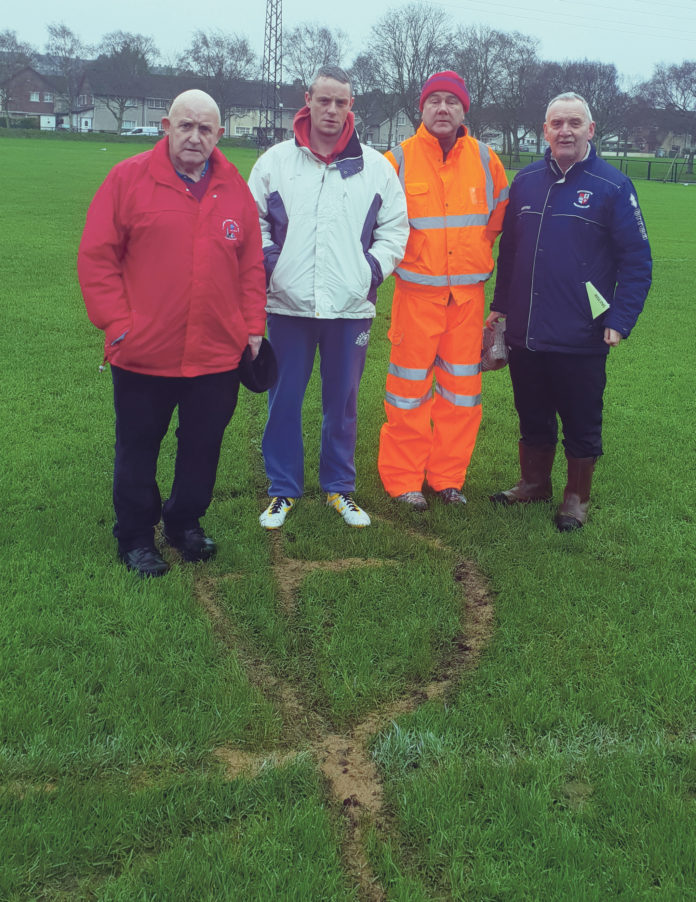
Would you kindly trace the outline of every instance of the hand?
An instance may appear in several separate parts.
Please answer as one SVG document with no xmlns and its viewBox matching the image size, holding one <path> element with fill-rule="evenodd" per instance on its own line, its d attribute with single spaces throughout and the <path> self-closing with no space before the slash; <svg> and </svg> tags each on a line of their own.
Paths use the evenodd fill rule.
<svg viewBox="0 0 696 902">
<path fill-rule="evenodd" d="M 260 349 L 263 336 L 261 335 L 248 335 L 248 344 L 251 350 L 252 359 L 255 359 L 258 355 Z"/>
<path fill-rule="evenodd" d="M 605 328 L 604 333 L 604 342 L 612 347 L 616 347 L 622 339 L 621 333 L 616 330 L 609 328 Z"/>
<path fill-rule="evenodd" d="M 491 310 L 488 316 L 485 321 L 485 327 L 489 329 L 493 329 L 494 323 L 500 320 L 505 318 L 505 315 L 493 310 Z"/>
</svg>

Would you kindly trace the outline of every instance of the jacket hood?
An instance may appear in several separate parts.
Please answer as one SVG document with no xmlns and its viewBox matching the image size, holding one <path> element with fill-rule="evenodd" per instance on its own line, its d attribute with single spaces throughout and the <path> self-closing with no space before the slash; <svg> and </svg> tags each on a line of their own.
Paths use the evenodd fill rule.
<svg viewBox="0 0 696 902">
<path fill-rule="evenodd" d="M 311 117 L 309 107 L 305 106 L 294 116 L 293 127 L 296 143 L 311 150 L 314 155 L 326 163 L 330 163 L 337 159 L 347 147 L 354 132 L 355 118 L 353 112 L 349 111 L 342 131 L 331 154 L 326 156 L 320 154 L 310 147 Z"/>
<path fill-rule="evenodd" d="M 349 112 L 343 131 L 331 156 L 327 158 L 313 150 L 309 145 L 310 117 L 309 107 L 305 107 L 296 114 L 293 125 L 296 145 L 328 165 L 334 163 L 344 179 L 361 172 L 364 167 L 363 150 L 354 127 L 354 114 Z"/>
</svg>

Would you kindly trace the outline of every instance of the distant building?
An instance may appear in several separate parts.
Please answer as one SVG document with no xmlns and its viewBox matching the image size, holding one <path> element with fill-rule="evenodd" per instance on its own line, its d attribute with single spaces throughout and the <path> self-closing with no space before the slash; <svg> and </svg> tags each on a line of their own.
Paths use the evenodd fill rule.
<svg viewBox="0 0 696 902">
<path fill-rule="evenodd" d="M 31 118 L 38 120 L 39 128 L 47 130 L 55 129 L 64 109 L 63 102 L 63 84 L 61 79 L 43 75 L 31 66 L 24 66 L 2 85 L 8 98 L 8 112 L 11 119 Z"/>
<path fill-rule="evenodd" d="M 176 96 L 187 89 L 200 88 L 214 95 L 214 90 L 206 80 L 195 76 L 176 74 L 151 73 L 143 78 L 126 105 L 121 130 L 143 127 L 161 127 L 161 121 Z M 117 120 L 110 106 L 109 100 L 122 95 L 114 81 L 94 67 L 88 67 L 85 73 L 79 103 L 78 117 L 82 119 L 91 119 L 93 130 L 114 132 L 117 128 Z M 246 137 L 255 140 L 259 127 L 263 125 L 261 102 L 263 84 L 259 81 L 243 81 L 230 82 L 229 95 L 234 103 L 223 125 L 227 136 Z M 293 86 L 281 85 L 283 138 L 291 134 L 293 116 L 304 104 L 304 92 Z"/>
</svg>

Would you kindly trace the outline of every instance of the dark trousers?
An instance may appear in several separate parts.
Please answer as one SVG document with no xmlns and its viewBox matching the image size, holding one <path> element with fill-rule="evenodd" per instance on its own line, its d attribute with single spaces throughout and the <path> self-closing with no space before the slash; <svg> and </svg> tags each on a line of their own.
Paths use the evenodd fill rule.
<svg viewBox="0 0 696 902">
<path fill-rule="evenodd" d="M 153 545 L 154 527 L 162 517 L 167 532 L 172 535 L 198 526 L 211 501 L 223 435 L 236 407 L 239 384 L 238 370 L 189 378 L 168 378 L 140 374 L 112 366 L 116 431 L 113 497 L 116 519 L 114 533 L 121 551 Z M 157 463 L 161 442 L 167 432 L 175 407 L 178 407 L 177 448 L 174 479 L 169 498 L 163 506 L 156 479 Z"/>
<path fill-rule="evenodd" d="M 560 419 L 563 431 L 563 444 L 568 455 L 575 458 L 598 457 L 602 454 L 602 426 L 603 394 L 606 383 L 606 354 L 581 355 L 533 351 L 512 347 L 508 356 L 515 403 L 519 418 L 522 443 L 530 446 L 556 444 L 558 435 L 557 415 Z"/>
<path fill-rule="evenodd" d="M 357 404 L 358 390 L 364 367 L 372 319 L 320 319 L 269 314 L 267 320 L 268 335 L 278 361 L 278 380 L 269 393 L 269 413 L 262 444 L 266 473 L 270 481 L 269 496 L 301 497 L 304 487 L 304 452 L 302 422 L 302 406 L 305 393 L 319 348 L 323 415 L 319 467 L 319 482 L 325 492 L 352 492 L 355 488 L 355 449 L 357 434 Z"/>
</svg>

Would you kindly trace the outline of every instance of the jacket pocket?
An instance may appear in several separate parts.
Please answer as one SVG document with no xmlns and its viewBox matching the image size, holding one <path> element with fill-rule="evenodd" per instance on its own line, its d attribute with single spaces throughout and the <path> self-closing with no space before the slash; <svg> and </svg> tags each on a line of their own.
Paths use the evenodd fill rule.
<svg viewBox="0 0 696 902">
<path fill-rule="evenodd" d="M 138 348 L 142 334 L 142 318 L 138 316 L 136 312 L 132 310 L 130 326 L 123 336 L 119 336 L 111 342 L 107 349 L 107 357 L 109 361 L 119 366 L 126 366 L 144 362 L 142 353 Z"/>
<path fill-rule="evenodd" d="M 409 219 L 416 218 L 430 215 L 432 211 L 429 207 L 429 185 L 425 182 L 406 182 L 405 189 Z"/>
<path fill-rule="evenodd" d="M 132 317 L 126 322 L 118 322 L 108 327 L 105 331 L 105 360 L 111 362 L 123 343 L 127 338 L 132 327 Z"/>
</svg>

